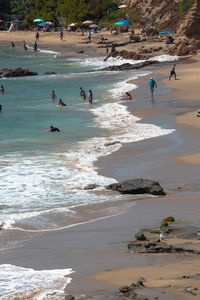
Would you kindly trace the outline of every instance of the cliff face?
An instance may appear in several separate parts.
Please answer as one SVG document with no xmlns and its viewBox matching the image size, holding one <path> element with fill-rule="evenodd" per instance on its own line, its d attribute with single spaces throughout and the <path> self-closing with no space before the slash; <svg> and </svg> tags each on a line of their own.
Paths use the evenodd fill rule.
<svg viewBox="0 0 200 300">
<path fill-rule="evenodd" d="M 183 1 L 179 0 L 125 0 L 124 2 L 131 8 L 135 10 L 138 16 L 139 21 L 143 20 L 147 25 L 152 24 L 152 20 L 153 21 L 158 30 L 166 29 L 175 30 L 179 33 L 185 35 L 190 38 L 200 36 L 200 27 L 199 23 L 200 17 L 200 0 L 196 0 L 192 7 L 187 10 L 183 13 L 178 13 L 178 6 Z"/>
</svg>

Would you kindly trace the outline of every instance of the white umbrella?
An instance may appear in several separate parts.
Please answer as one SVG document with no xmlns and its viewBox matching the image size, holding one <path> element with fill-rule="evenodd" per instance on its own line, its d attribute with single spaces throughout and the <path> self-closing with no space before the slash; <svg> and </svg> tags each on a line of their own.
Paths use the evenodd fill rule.
<svg viewBox="0 0 200 300">
<path fill-rule="evenodd" d="M 87 20 L 82 23 L 83 24 L 92 24 L 93 22 L 94 21 Z"/>
<path fill-rule="evenodd" d="M 124 9 L 128 7 L 128 6 L 124 4 L 125 5 L 121 5 L 117 7 L 119 8 L 124 8 Z"/>
<path fill-rule="evenodd" d="M 88 27 L 92 28 L 98 28 L 98 25 L 94 24 L 93 24 Z"/>
</svg>

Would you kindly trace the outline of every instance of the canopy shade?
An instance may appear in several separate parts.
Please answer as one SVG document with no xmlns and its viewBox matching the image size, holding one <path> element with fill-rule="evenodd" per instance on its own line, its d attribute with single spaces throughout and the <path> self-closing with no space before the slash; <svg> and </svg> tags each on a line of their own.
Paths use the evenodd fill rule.
<svg viewBox="0 0 200 300">
<path fill-rule="evenodd" d="M 169 30 L 165 30 L 161 32 L 158 33 L 162 34 L 173 33 L 175 33 L 175 31 Z"/>
<path fill-rule="evenodd" d="M 33 20 L 33 22 L 44 22 L 44 20 L 42 19 L 37 19 Z"/>
<path fill-rule="evenodd" d="M 115 23 L 115 25 L 131 25 L 131 21 L 130 23 L 128 20 L 125 20 Z"/>
</svg>

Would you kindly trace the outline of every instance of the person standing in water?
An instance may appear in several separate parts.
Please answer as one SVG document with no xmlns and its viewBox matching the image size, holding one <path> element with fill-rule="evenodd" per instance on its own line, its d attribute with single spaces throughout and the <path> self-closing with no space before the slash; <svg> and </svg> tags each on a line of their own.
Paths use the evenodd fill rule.
<svg viewBox="0 0 200 300">
<path fill-rule="evenodd" d="M 51 93 L 52 98 L 52 102 L 54 102 L 57 98 L 55 93 L 53 89 Z"/>
<path fill-rule="evenodd" d="M 93 94 L 91 88 L 88 92 L 88 100 L 90 104 L 92 104 L 93 98 Z"/>
<path fill-rule="evenodd" d="M 11 42 L 11 48 L 14 48 L 15 46 L 14 42 Z"/>
<path fill-rule="evenodd" d="M 67 106 L 62 100 L 60 97 L 58 105 L 61 106 Z"/>
<path fill-rule="evenodd" d="M 150 80 L 149 84 L 151 93 L 152 98 L 153 97 L 154 89 L 155 85 L 157 89 L 157 85 L 155 80 L 151 77 Z"/>
<path fill-rule="evenodd" d="M 61 40 L 63 40 L 63 30 L 61 28 L 60 35 Z"/>
<path fill-rule="evenodd" d="M 25 40 L 24 39 L 23 44 L 24 49 L 26 52 L 28 48 Z"/>
<path fill-rule="evenodd" d="M 175 67 L 176 69 L 176 65 L 175 63 L 172 67 L 171 71 L 170 72 L 169 81 L 173 75 L 174 76 L 176 81 L 177 78 L 176 77 Z"/>
<path fill-rule="evenodd" d="M 34 51 L 37 51 L 37 47 L 38 47 L 36 40 L 34 43 Z"/>
<path fill-rule="evenodd" d="M 39 36 L 40 36 L 38 31 L 37 31 L 35 36 L 36 40 L 36 42 L 39 42 Z"/>
<path fill-rule="evenodd" d="M 4 87 L 5 86 L 1 85 L 1 94 L 3 95 L 5 91 Z"/>
</svg>

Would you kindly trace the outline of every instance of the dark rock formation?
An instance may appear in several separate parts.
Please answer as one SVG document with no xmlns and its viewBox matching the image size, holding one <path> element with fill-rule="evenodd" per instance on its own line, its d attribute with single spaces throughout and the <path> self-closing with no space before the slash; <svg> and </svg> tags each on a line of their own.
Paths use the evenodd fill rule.
<svg viewBox="0 0 200 300">
<path fill-rule="evenodd" d="M 106 67 L 102 69 L 98 70 L 101 71 L 118 71 L 131 70 L 135 70 L 145 67 L 149 66 L 160 63 L 157 61 L 147 61 L 140 63 L 132 65 L 133 64 L 127 63 L 120 65 Z"/>
<path fill-rule="evenodd" d="M 117 57 L 119 56 L 125 58 L 123 59 L 127 59 L 140 60 L 147 59 L 147 56 L 146 55 L 142 55 L 136 52 L 128 51 L 127 50 L 117 51 L 116 50 L 112 53 L 112 57 Z"/>
<path fill-rule="evenodd" d="M 65 296 L 65 300 L 75 300 L 75 297 L 72 295 L 70 294 Z"/>
<path fill-rule="evenodd" d="M 107 185 L 107 189 L 117 191 L 124 194 L 142 194 L 146 193 L 154 195 L 166 195 L 166 194 L 163 189 L 158 182 L 157 182 L 150 180 L 140 178 L 138 179 L 132 179 L 128 180 L 118 183 L 112 184 L 108 186 Z"/>
<path fill-rule="evenodd" d="M 175 222 L 175 218 L 172 216 L 168 216 L 170 217 L 166 217 L 166 218 L 162 220 L 161 224 L 165 223 L 169 224 L 167 223 L 171 223 Z"/>
<path fill-rule="evenodd" d="M 196 54 L 197 52 L 200 48 L 200 42 L 199 40 L 189 39 L 183 38 L 185 39 L 179 39 L 176 43 L 175 45 L 169 47 L 168 52 L 171 55 L 185 56 L 190 55 Z"/>
<path fill-rule="evenodd" d="M 136 240 L 140 241 L 144 241 L 147 240 L 147 239 L 143 232 L 139 232 L 135 234 L 135 236 Z"/>
<path fill-rule="evenodd" d="M 87 190 L 91 190 L 96 188 L 99 187 L 98 185 L 94 184 L 90 184 L 88 185 L 83 189 Z"/>
<path fill-rule="evenodd" d="M 43 74 L 48 75 L 54 75 L 58 73 L 54 72 L 46 72 Z"/>
<path fill-rule="evenodd" d="M 24 69 L 18 68 L 14 70 L 10 69 L 4 69 L 0 70 L 0 78 L 5 78 L 3 77 L 10 78 L 17 77 L 32 76 L 39 75 L 35 72 L 32 72 L 27 69 Z"/>
<path fill-rule="evenodd" d="M 144 242 L 133 241 L 128 244 L 128 248 L 130 252 L 137 253 L 184 253 L 200 255 L 200 251 L 195 250 L 182 247 L 174 246 L 164 242 L 155 241 L 145 242 Z"/>
</svg>

